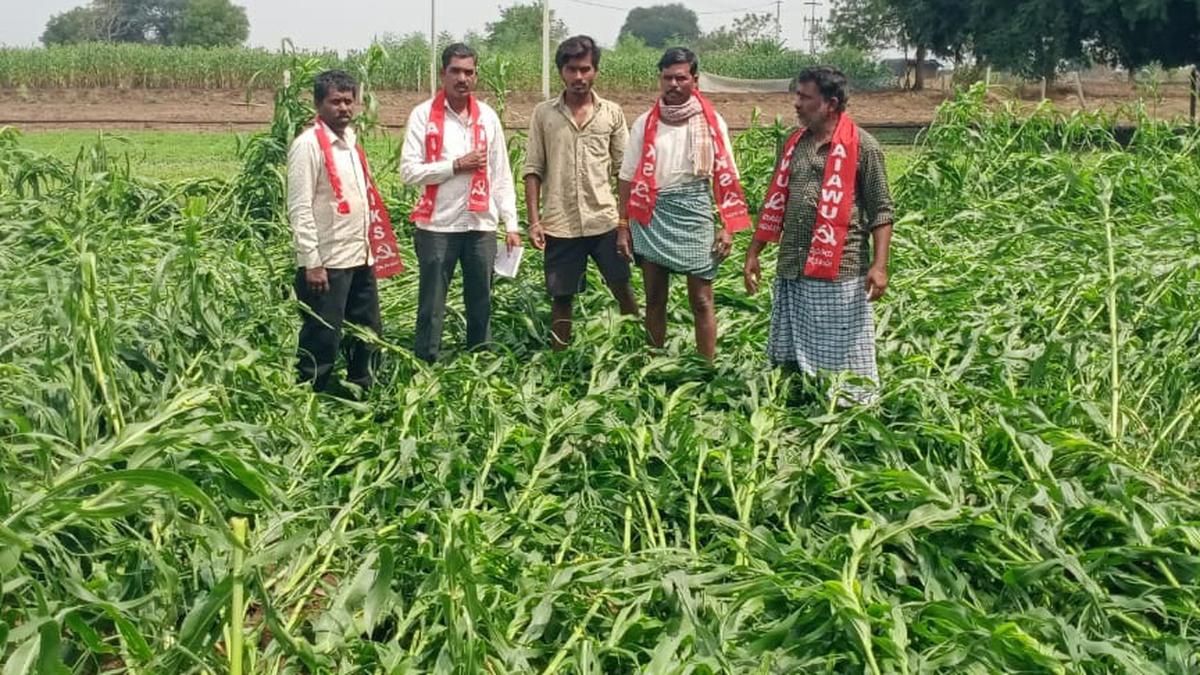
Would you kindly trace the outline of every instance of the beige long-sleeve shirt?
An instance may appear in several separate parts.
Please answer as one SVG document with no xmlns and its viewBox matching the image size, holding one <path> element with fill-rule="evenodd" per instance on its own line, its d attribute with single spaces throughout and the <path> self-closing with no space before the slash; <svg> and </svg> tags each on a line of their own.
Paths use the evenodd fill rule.
<svg viewBox="0 0 1200 675">
<path fill-rule="evenodd" d="M 400 164 L 402 182 L 411 185 L 438 185 L 434 212 L 430 223 L 417 223 L 418 228 L 438 232 L 495 231 L 499 222 L 503 221 L 508 232 L 519 232 L 515 190 L 503 127 L 494 110 L 479 100 L 479 124 L 484 126 L 488 147 L 487 170 L 491 200 L 487 212 L 470 212 L 468 208 L 471 173 L 454 173 L 452 161 L 469 153 L 473 146 L 473 128 L 466 110 L 461 117 L 446 103 L 441 160 L 428 162 L 425 155 L 425 136 L 432 105 L 432 98 L 414 108 L 409 115 Z"/>
<path fill-rule="evenodd" d="M 324 268 L 342 269 L 372 264 L 368 235 L 370 219 L 367 194 L 367 180 L 356 150 L 357 139 L 352 128 L 347 128 L 342 139 L 326 127 L 331 143 L 336 171 L 342 183 L 343 196 L 350 206 L 349 214 L 340 214 L 314 126 L 297 136 L 289 151 L 287 169 L 288 211 L 298 266 L 305 268 Z"/>
<path fill-rule="evenodd" d="M 626 121 L 620 104 L 602 98 L 593 92 L 593 107 L 590 117 L 580 126 L 561 95 L 536 106 L 531 118 L 523 177 L 534 175 L 541 181 L 540 223 L 547 235 L 562 238 L 575 238 L 603 234 L 617 227 L 618 212 L 611 180 L 621 163 L 628 136 Z"/>
</svg>

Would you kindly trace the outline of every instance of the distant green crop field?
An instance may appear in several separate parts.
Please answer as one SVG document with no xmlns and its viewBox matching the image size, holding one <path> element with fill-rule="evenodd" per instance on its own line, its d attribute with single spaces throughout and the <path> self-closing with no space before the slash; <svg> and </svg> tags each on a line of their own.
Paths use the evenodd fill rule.
<svg viewBox="0 0 1200 675">
<path fill-rule="evenodd" d="M 199 48 L 125 44 L 87 44 L 44 48 L 0 48 L 0 87 L 88 87 L 224 89 L 275 88 L 297 58 L 315 61 L 322 67 L 341 68 L 357 73 L 367 65 L 366 52 L 352 52 L 342 57 L 335 52 L 287 53 L 245 48 Z M 720 51 L 701 55 L 702 69 L 715 74 L 739 78 L 791 78 L 802 66 L 820 62 L 840 66 L 861 90 L 882 86 L 890 79 L 883 67 L 862 53 L 850 50 L 835 50 L 818 56 L 798 51 L 767 53 Z M 429 55 L 427 48 L 408 45 L 383 45 L 387 57 L 372 66 L 371 82 L 379 89 L 422 90 L 428 87 Z M 481 48 L 480 73 L 483 79 L 501 80 L 504 87 L 514 91 L 540 91 L 542 66 L 540 48 L 531 47 L 525 50 L 494 52 Z M 602 62 L 608 89 L 639 89 L 645 86 L 647 73 L 653 73 L 662 50 L 633 45 L 605 51 Z"/>
</svg>

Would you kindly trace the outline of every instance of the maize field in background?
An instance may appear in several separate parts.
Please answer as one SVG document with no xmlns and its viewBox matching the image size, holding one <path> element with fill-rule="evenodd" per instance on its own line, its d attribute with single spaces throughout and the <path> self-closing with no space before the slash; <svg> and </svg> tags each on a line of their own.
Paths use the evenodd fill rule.
<svg viewBox="0 0 1200 675">
<path fill-rule="evenodd" d="M 1196 673 L 1200 668 L 1200 497 L 1196 491 L 1200 448 L 1200 132 L 1176 133 L 1145 118 L 1129 149 L 1117 147 L 1105 119 L 987 109 L 977 88 L 948 104 L 893 188 L 899 208 L 891 288 L 876 310 L 883 397 L 878 407 L 838 409 L 821 394 L 829 383 L 785 376 L 764 363 L 770 295 L 745 296 L 739 270 L 746 234 L 715 282 L 721 335 L 712 367 L 693 357 L 690 315 L 680 282 L 674 283 L 667 348 L 648 350 L 639 323 L 619 317 L 596 276 L 577 302 L 575 345 L 563 354 L 546 351 L 549 312 L 536 253 L 516 281 L 496 284 L 493 353 L 459 354 L 432 369 L 411 357 L 417 276 L 412 272 L 382 284 L 385 365 L 377 388 L 362 402 L 316 396 L 291 380 L 298 314 L 290 289 L 293 259 L 281 201 L 278 153 L 305 114 L 286 94 L 277 103 L 277 133 L 243 145 L 247 172 L 237 179 L 164 183 L 140 178 L 101 144 L 83 149 L 73 165 L 31 153 L 12 130 L 0 133 L 0 650 L 4 675 L 31 673 Z M 760 201 L 781 128 L 758 127 L 735 141 L 752 198 Z M 416 198 L 379 156 L 376 168 L 398 222 Z M 462 345 L 461 303 L 447 319 L 447 344 Z"/>
<path fill-rule="evenodd" d="M 342 68 L 355 73 L 373 50 L 354 51 L 342 56 L 335 52 L 296 53 L 289 48 L 278 52 L 246 48 L 199 48 L 125 44 L 85 44 L 44 48 L 0 48 L 0 87 L 12 88 L 237 89 L 274 89 L 297 58 L 313 61 L 326 68 Z M 796 51 L 766 53 L 747 51 L 721 51 L 700 55 L 704 71 L 736 78 L 792 78 L 803 66 L 822 63 L 840 66 L 859 90 L 886 87 L 891 79 L 885 68 L 858 51 L 839 49 L 818 56 Z M 632 43 L 603 52 L 601 81 L 606 90 L 641 90 L 656 87 L 656 64 L 662 51 Z M 379 89 L 428 91 L 429 48 L 402 43 L 375 45 L 385 55 L 372 81 Z M 541 92 L 541 46 L 526 50 L 498 52 L 480 48 L 480 77 L 495 76 L 502 68 L 513 91 Z"/>
</svg>

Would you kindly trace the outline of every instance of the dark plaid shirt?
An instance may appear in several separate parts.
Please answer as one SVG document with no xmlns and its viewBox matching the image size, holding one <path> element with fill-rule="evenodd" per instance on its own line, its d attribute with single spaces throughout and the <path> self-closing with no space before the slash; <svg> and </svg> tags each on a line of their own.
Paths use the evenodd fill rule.
<svg viewBox="0 0 1200 675">
<path fill-rule="evenodd" d="M 802 276 L 813 234 L 821 185 L 824 180 L 828 143 L 818 147 L 813 135 L 807 133 L 797 144 L 791 163 L 790 192 L 785 214 L 777 267 L 778 278 L 795 279 Z M 883 151 L 875 137 L 859 128 L 860 147 L 856 181 L 855 201 L 837 279 L 865 276 L 870 264 L 869 237 L 873 229 L 893 222 L 893 207 L 888 186 Z"/>
</svg>

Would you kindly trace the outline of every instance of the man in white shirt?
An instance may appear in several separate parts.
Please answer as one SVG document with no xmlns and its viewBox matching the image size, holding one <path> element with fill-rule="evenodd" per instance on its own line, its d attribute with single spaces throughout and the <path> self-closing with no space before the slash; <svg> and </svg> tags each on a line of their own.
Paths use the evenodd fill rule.
<svg viewBox="0 0 1200 675">
<path fill-rule="evenodd" d="M 288 212 L 297 258 L 295 289 L 298 299 L 307 307 L 300 332 L 297 366 L 300 382 L 311 382 L 315 391 L 326 390 L 340 346 L 347 353 L 347 380 L 365 389 L 371 385 L 378 354 L 376 346 L 352 336 L 342 339 L 342 325 L 347 320 L 379 334 L 381 330 L 380 310 L 369 240 L 368 178 L 357 151 L 357 139 L 351 123 L 357 103 L 358 83 L 344 71 L 332 70 L 317 75 L 313 89 L 318 118 L 316 124 L 295 137 L 288 155 Z"/>
<path fill-rule="evenodd" d="M 490 341 L 490 324 L 492 273 L 497 249 L 497 225 L 502 219 L 506 228 L 506 247 L 520 246 L 515 194 L 503 127 L 495 111 L 472 95 L 477 79 L 475 51 L 462 43 L 450 45 L 442 52 L 441 91 L 432 99 L 418 106 L 409 114 L 400 165 L 401 177 L 406 184 L 423 186 L 425 193 L 410 218 L 415 222 L 414 244 L 419 266 L 418 312 L 415 345 L 416 356 L 432 364 L 440 352 L 447 293 L 456 265 L 462 264 L 468 349 L 483 346 Z"/>
</svg>

